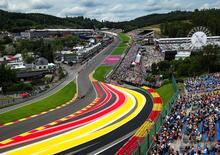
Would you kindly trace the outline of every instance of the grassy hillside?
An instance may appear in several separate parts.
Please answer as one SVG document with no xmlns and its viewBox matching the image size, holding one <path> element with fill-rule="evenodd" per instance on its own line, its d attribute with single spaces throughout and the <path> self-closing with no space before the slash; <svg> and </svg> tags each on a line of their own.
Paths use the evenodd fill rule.
<svg viewBox="0 0 220 155">
<path fill-rule="evenodd" d="M 130 31 L 134 29 L 140 28 L 152 25 L 161 25 L 162 23 L 162 27 L 160 26 L 162 34 L 171 37 L 179 37 L 186 36 L 190 30 L 194 27 L 201 26 L 207 27 L 211 32 L 214 35 L 220 35 L 220 28 L 219 30 L 220 24 L 220 9 L 210 9 L 198 10 L 198 9 L 194 11 L 173 11 L 168 13 L 160 14 L 153 14 L 145 16 L 140 17 L 130 21 L 118 22 L 113 23 L 111 22 L 105 22 L 106 27 L 120 28 L 124 30 L 126 32 Z"/>
<path fill-rule="evenodd" d="M 134 29 L 145 27 L 151 25 L 155 25 L 168 22 L 174 21 L 191 20 L 193 15 L 193 12 L 183 11 L 175 11 L 171 12 L 162 14 L 153 14 L 140 17 L 130 21 L 120 22 L 111 23 L 113 22 L 107 22 L 104 24 L 108 27 L 122 28 L 123 29 L 127 32 Z"/>
<path fill-rule="evenodd" d="M 0 11 L 0 30 L 7 30 L 13 32 L 21 31 L 32 28 L 92 28 L 96 27 L 99 28 L 103 27 L 101 22 L 100 22 L 96 20 L 82 17 L 62 18 L 44 14 L 36 13 L 21 13 L 9 12 L 1 10 Z"/>
<path fill-rule="evenodd" d="M 123 33 L 120 33 L 119 35 L 120 41 L 120 45 L 119 43 L 118 47 L 113 50 L 112 55 L 122 55 L 128 46 L 127 44 L 129 43 L 130 39 L 130 37 Z"/>
<path fill-rule="evenodd" d="M 166 85 L 165 85 L 157 89 L 156 90 L 161 97 L 163 101 L 164 105 L 166 104 L 173 95 L 174 94 L 174 90 L 172 84 L 171 83 Z"/>
<path fill-rule="evenodd" d="M 182 36 L 186 34 L 185 31 L 187 31 L 193 27 L 198 26 L 204 26 L 210 29 L 211 33 L 215 35 L 220 35 L 220 9 L 210 9 L 208 10 L 182 11 L 173 11 L 168 13 L 160 14 L 153 14 L 140 17 L 130 21 L 118 22 L 110 22 L 108 21 L 102 22 L 92 19 L 82 17 L 62 18 L 44 14 L 34 13 L 24 14 L 26 13 L 18 13 L 8 12 L 0 10 L 0 30 L 19 31 L 31 28 L 66 28 L 64 27 L 73 28 L 102 28 L 100 27 L 118 28 L 122 29 L 126 32 L 135 29 L 145 27 L 151 25 L 156 25 L 165 24 L 163 26 L 162 33 L 169 36 L 173 37 L 178 36 Z M 174 29 L 179 31 L 177 32 L 169 32 Z M 182 21 L 188 21 L 186 22 L 180 22 Z M 168 25 L 167 23 L 172 23 Z"/>
</svg>

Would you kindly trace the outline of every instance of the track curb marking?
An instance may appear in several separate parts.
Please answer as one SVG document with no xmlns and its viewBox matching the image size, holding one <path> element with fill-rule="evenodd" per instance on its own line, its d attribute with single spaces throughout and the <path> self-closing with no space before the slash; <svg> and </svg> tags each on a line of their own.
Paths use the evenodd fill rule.
<svg viewBox="0 0 220 155">
<path fill-rule="evenodd" d="M 35 133 L 36 132 L 41 131 L 48 128 L 58 124 L 59 123 L 80 115 L 84 113 L 89 112 L 88 110 L 92 109 L 93 108 L 100 103 L 103 103 L 99 101 L 102 99 L 102 98 L 103 93 L 102 95 L 100 92 L 98 93 L 100 97 L 98 97 L 91 103 L 83 109 L 80 110 L 74 113 L 62 118 L 47 124 L 39 127 L 30 131 L 27 131 L 31 134 Z M 26 136 L 26 134 L 24 133 L 19 135 L 18 135 L 14 137 L 4 140 L 5 141 L 0 141 L 0 148 L 2 147 L 6 147 L 3 145 L 7 145 L 12 142 L 17 141 L 15 140 L 19 137 L 23 137 Z M 101 85 L 101 86 L 104 91 L 106 95 L 106 99 L 108 98 L 107 95 L 109 93 L 106 88 Z M 93 84 L 94 84 L 96 89 L 101 89 L 97 87 L 97 82 L 94 82 L 93 80 Z M 28 135 L 29 135 L 28 133 L 27 136 Z M 104 103 L 104 100 L 103 101 Z"/>
<path fill-rule="evenodd" d="M 144 86 L 141 88 L 143 89 L 148 92 L 149 92 L 152 97 L 153 101 L 153 105 L 152 110 L 150 114 L 146 120 L 141 126 L 141 127 L 137 129 L 136 133 L 116 152 L 116 155 L 124 155 L 124 154 L 128 155 L 132 155 L 138 147 L 139 145 L 139 143 L 141 143 L 155 123 L 156 120 L 160 113 L 162 109 L 162 104 L 163 104 L 162 100 L 160 96 L 154 89 Z"/>
<path fill-rule="evenodd" d="M 35 143 L 37 144 L 32 144 L 24 147 L 7 152 L 5 153 L 13 153 L 11 154 L 16 153 L 24 151 L 27 153 L 27 151 L 34 152 L 35 148 L 42 148 L 37 152 L 40 154 L 54 154 L 72 147 L 77 146 L 84 142 L 94 139 L 115 129 L 122 125 L 136 116 L 142 108 L 144 104 L 142 103 L 146 103 L 144 96 L 133 91 L 127 90 L 128 91 L 121 89 L 120 91 L 116 89 L 118 92 L 122 93 L 121 95 L 127 94 L 125 95 L 127 96 L 128 94 L 129 99 L 122 103 L 121 99 L 117 100 L 118 103 L 117 103 L 119 107 L 118 110 L 94 122 L 83 127 L 83 131 L 77 130 L 70 131 L 64 134 Z M 130 108 L 130 110 L 135 107 L 135 104 L 138 104 L 138 108 L 127 118 L 127 116 L 125 120 L 123 119 L 119 122 L 113 125 L 109 126 L 107 125 L 112 122 L 109 122 L 105 120 L 111 119 L 113 122 L 116 116 L 117 119 L 127 114 L 123 113 L 125 110 Z M 134 96 L 138 96 L 140 103 L 136 103 Z M 85 132 L 87 131 L 92 134 L 88 136 Z M 76 139 L 79 139 L 80 137 L 80 141 L 76 141 Z M 100 128 L 96 126 L 100 124 Z M 83 135 L 79 134 L 82 131 Z M 38 145 L 40 145 L 43 147 L 38 147 Z M 104 127 L 105 125 L 106 127 L 102 129 L 101 128 Z M 102 130 L 97 130 L 99 128 Z M 95 130 L 94 127 L 97 127 Z M 47 145 L 47 144 L 51 144 L 52 145 Z M 75 138 L 73 137 L 76 136 Z M 52 147 L 55 146 L 57 147 Z"/>
</svg>

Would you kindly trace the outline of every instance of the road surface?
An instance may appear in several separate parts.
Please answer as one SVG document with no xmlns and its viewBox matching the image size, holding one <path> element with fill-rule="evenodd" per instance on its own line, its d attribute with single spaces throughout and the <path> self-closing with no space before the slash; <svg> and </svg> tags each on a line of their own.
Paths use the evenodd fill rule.
<svg viewBox="0 0 220 155">
<path fill-rule="evenodd" d="M 144 121 L 152 110 L 152 101 L 149 95 L 145 92 L 139 89 L 131 90 L 89 80 L 89 75 L 102 61 L 107 55 L 109 55 L 119 42 L 118 38 L 115 38 L 114 42 L 87 63 L 84 66 L 77 76 L 78 90 L 78 99 L 72 103 L 61 108 L 43 115 L 0 128 L 0 152 L 6 152 L 6 154 L 30 154 L 34 153 L 39 154 L 54 154 L 58 153 L 63 154 L 87 154 L 93 152 L 93 154 L 102 154 L 107 152 L 111 154 L 114 154 L 132 134 Z"/>
</svg>

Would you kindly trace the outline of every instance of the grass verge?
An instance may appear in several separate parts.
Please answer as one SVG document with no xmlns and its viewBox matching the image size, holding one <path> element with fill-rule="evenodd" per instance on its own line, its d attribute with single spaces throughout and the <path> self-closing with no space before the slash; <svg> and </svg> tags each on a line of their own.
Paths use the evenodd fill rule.
<svg viewBox="0 0 220 155">
<path fill-rule="evenodd" d="M 164 106 L 165 105 L 173 95 L 174 94 L 174 90 L 172 84 L 173 83 L 169 83 L 169 84 L 164 85 L 161 87 L 157 89 L 156 90 L 161 97 L 163 101 Z"/>
<path fill-rule="evenodd" d="M 127 47 L 127 43 L 129 43 L 130 39 L 130 37 L 123 33 L 121 33 L 120 32 L 119 37 L 121 41 L 118 47 L 113 50 L 112 55 L 122 55 L 126 49 Z"/>
<path fill-rule="evenodd" d="M 97 80 L 98 81 L 104 82 L 105 78 L 106 75 L 111 71 L 113 67 L 111 66 L 99 66 L 95 71 L 93 75 L 93 78 Z"/>
<path fill-rule="evenodd" d="M 119 36 L 120 40 L 121 40 L 119 45 L 112 51 L 112 55 L 122 55 L 127 47 L 128 42 L 130 41 L 130 37 L 123 33 L 120 33 Z M 93 78 L 97 80 L 98 81 L 104 82 L 105 80 L 105 76 L 112 70 L 113 66 L 100 66 L 97 68 L 96 69 L 93 75 Z"/>
<path fill-rule="evenodd" d="M 46 98 L 28 105 L 11 111 L 1 114 L 0 115 L 0 124 L 3 124 L 20 119 L 26 117 L 37 114 L 41 113 L 41 112 L 49 110 L 66 103 L 67 102 L 71 100 L 74 96 L 76 92 L 76 84 L 72 82 L 56 93 Z"/>
</svg>

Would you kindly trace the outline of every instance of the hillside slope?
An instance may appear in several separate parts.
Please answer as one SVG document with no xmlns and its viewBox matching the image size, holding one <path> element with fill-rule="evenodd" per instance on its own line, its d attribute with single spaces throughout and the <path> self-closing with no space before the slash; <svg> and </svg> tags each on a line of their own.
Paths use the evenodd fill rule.
<svg viewBox="0 0 220 155">
<path fill-rule="evenodd" d="M 1 10 L 0 11 L 0 30 L 7 30 L 12 32 L 21 31 L 26 29 L 35 28 L 94 28 L 94 26 L 98 28 L 101 28 L 102 26 L 101 22 L 98 21 L 94 19 L 92 19 L 81 17 L 76 17 L 68 18 L 70 17 L 63 18 L 57 17 L 50 15 L 35 13 L 21 13 L 9 12 Z"/>
<path fill-rule="evenodd" d="M 118 28 L 122 29 L 126 32 L 134 29 L 148 26 L 157 24 L 161 25 L 161 30 L 163 34 L 172 37 L 185 36 L 189 30 L 196 26 L 204 26 L 208 28 L 213 35 L 220 35 L 220 9 L 210 9 L 206 10 L 184 11 L 173 11 L 168 13 L 160 14 L 153 14 L 145 16 L 140 17 L 130 21 L 116 22 L 111 22 L 107 21 L 101 22 L 97 20 L 88 18 L 80 17 L 68 17 L 62 18 L 44 14 L 34 13 L 17 13 L 4 11 L 0 10 L 0 30 L 7 30 L 12 32 L 21 31 L 26 29 L 35 28 L 98 28 L 105 27 L 114 28 Z M 187 23 L 181 21 L 189 21 Z"/>
</svg>

